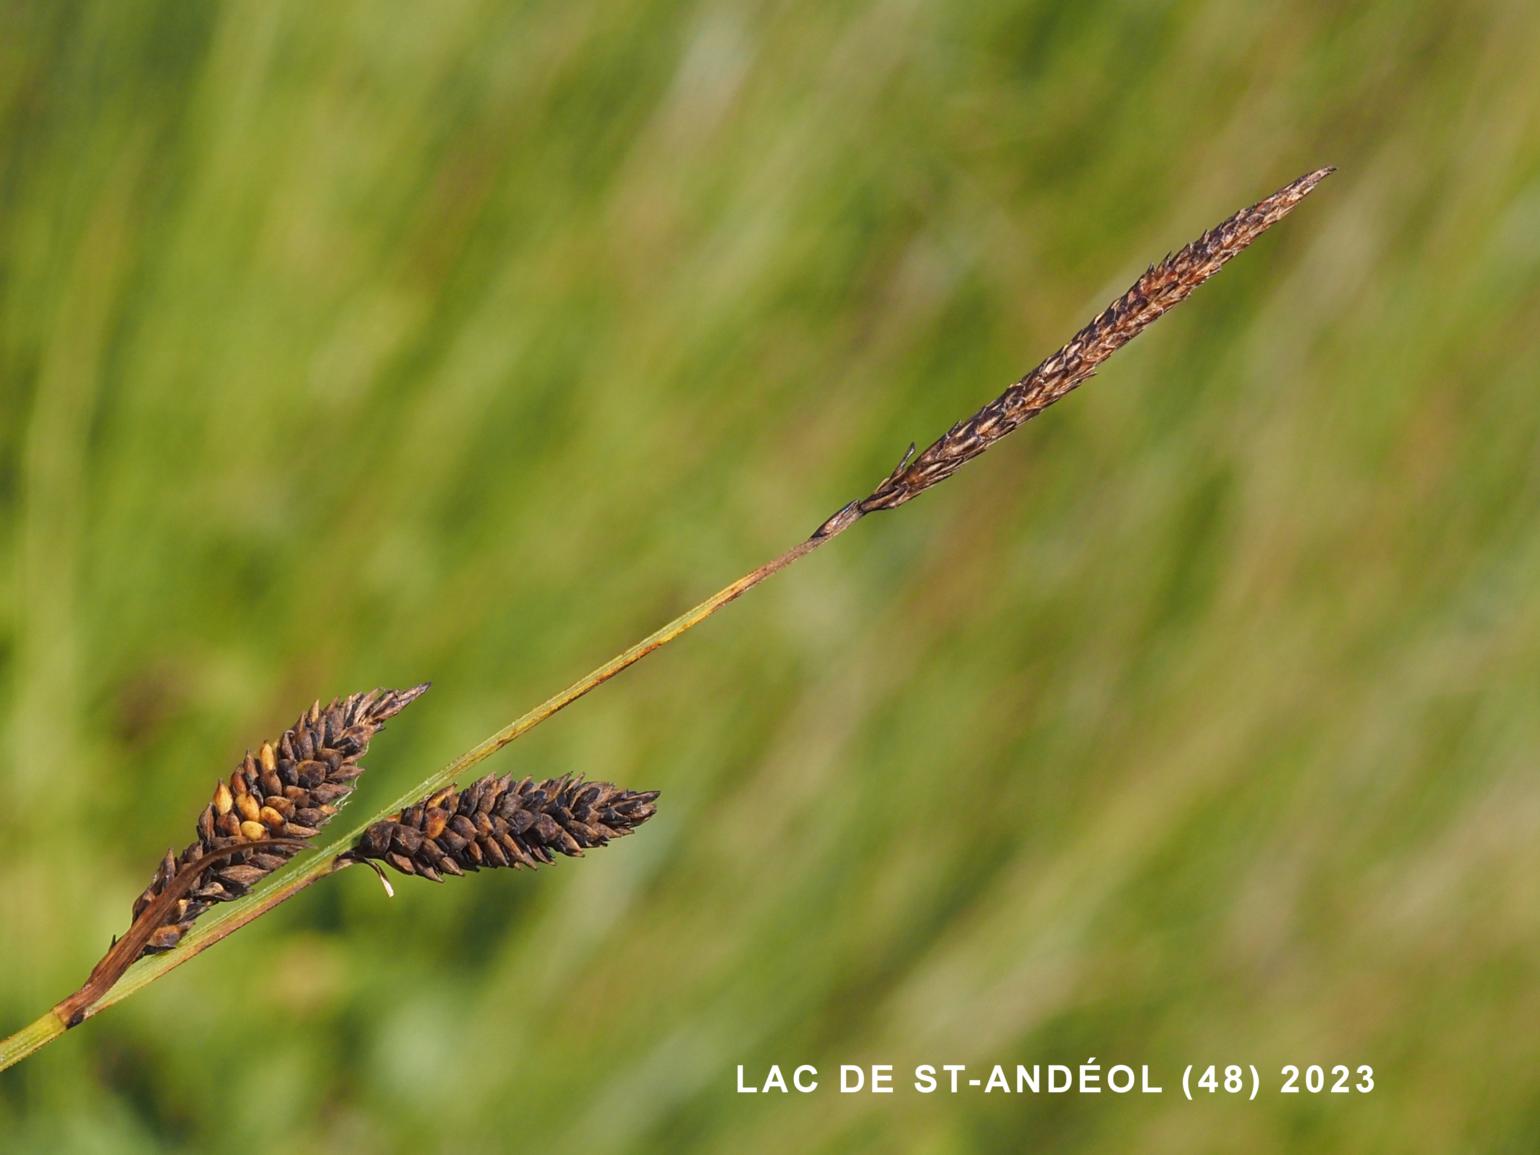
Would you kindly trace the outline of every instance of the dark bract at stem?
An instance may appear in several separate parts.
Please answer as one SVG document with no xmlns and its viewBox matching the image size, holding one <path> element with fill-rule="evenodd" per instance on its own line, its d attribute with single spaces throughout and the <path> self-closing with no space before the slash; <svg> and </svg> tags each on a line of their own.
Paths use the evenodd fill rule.
<svg viewBox="0 0 1540 1155">
<path fill-rule="evenodd" d="M 185 894 L 196 885 L 206 871 L 235 857 L 255 853 L 296 853 L 305 843 L 298 838 L 273 838 L 251 843 L 241 842 L 210 850 L 196 861 L 189 863 L 168 879 L 150 903 L 140 908 L 127 933 L 117 940 L 93 969 L 85 984 L 55 1007 L 53 1012 L 66 1027 L 77 1026 L 86 1016 L 92 1007 L 145 951 L 145 947 L 176 909 L 186 908 Z"/>
</svg>

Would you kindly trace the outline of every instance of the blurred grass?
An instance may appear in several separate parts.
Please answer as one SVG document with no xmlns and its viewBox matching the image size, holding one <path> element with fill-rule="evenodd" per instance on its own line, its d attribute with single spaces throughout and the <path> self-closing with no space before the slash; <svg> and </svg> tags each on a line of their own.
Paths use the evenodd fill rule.
<svg viewBox="0 0 1540 1155">
<path fill-rule="evenodd" d="M 157 854 L 185 841 L 207 784 L 313 697 L 432 676 L 437 688 L 379 744 L 367 797 L 383 799 L 684 606 L 787 544 L 1060 342 L 1155 257 L 1300 172 L 1328 161 L 1343 168 L 1312 202 L 1052 415 L 902 514 L 873 520 L 500 757 L 500 769 L 580 771 L 666 792 L 662 814 L 639 838 L 545 877 L 488 877 L 384 900 L 367 876 L 327 884 L 0 1079 L 0 1131 L 13 1151 L 448 1149 L 1074 1151 L 1535 1150 L 1540 948 L 1540 650 L 1539 413 L 1540 87 L 1529 59 L 1540 25 L 1532 5 L 913 4 L 8 4 L 0 13 L 0 664 L 9 698 L 0 797 L 1 1016 L 10 1030 L 74 987 L 123 921 Z M 1375 1063 L 1372 1097 L 1197 1105 L 1164 1098 L 737 1097 L 735 1064 L 1081 1061 Z"/>
</svg>

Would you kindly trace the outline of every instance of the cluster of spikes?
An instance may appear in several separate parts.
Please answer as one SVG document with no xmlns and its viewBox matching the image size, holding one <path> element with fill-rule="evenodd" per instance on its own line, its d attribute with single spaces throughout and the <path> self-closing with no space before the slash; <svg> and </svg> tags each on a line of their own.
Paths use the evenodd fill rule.
<svg viewBox="0 0 1540 1155">
<path fill-rule="evenodd" d="M 429 689 L 426 683 L 403 690 L 376 690 L 313 705 L 278 739 L 248 753 L 227 781 L 219 782 L 197 822 L 198 839 L 178 855 L 169 851 L 135 904 L 130 928 L 97 963 L 84 985 L 52 1010 L 67 1028 L 78 1024 L 138 958 L 175 949 L 199 917 L 217 903 L 236 899 L 305 848 L 336 813 L 365 769 L 359 761 L 384 723 Z M 654 815 L 657 792 L 638 792 L 568 776 L 540 783 L 490 775 L 461 792 L 449 786 L 395 817 L 370 825 L 353 848 L 337 857 L 333 867 L 366 862 L 384 877 L 381 862 L 405 873 L 437 880 L 485 867 L 542 865 L 625 835 Z"/>
<path fill-rule="evenodd" d="M 392 818 L 372 824 L 344 859 L 385 863 L 401 873 L 441 881 L 444 875 L 458 875 L 483 868 L 533 867 L 554 862 L 556 855 L 582 856 L 583 851 L 629 834 L 653 815 L 658 791 L 633 791 L 568 775 L 541 782 L 491 774 L 461 791 L 449 786 Z"/>
<path fill-rule="evenodd" d="M 147 935 L 142 955 L 172 950 L 195 921 L 215 903 L 234 900 L 289 859 L 335 815 L 364 769 L 359 760 L 383 725 L 429 688 L 423 684 L 404 690 L 376 690 L 337 699 L 327 706 L 315 703 L 279 738 L 248 754 L 226 781 L 219 782 L 197 822 L 198 838 L 178 855 L 169 851 L 132 909 L 136 921 L 191 868 L 208 858 L 209 866 L 195 877 Z"/>
</svg>

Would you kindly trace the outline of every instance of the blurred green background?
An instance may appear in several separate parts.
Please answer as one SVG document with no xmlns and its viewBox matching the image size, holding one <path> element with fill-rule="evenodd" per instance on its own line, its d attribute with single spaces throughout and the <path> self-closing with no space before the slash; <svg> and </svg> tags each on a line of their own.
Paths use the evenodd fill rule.
<svg viewBox="0 0 1540 1155">
<path fill-rule="evenodd" d="M 376 742 L 355 819 L 602 659 L 789 543 L 1049 352 L 1162 253 L 1313 166 L 1342 168 L 1305 206 L 1063 405 L 934 493 L 859 528 L 499 756 L 496 770 L 586 773 L 664 792 L 660 816 L 634 839 L 546 872 L 401 886 L 391 902 L 362 870 L 331 880 L 0 1078 L 4 1151 L 645 1151 L 1533 1151 L 1540 1143 L 1540 601 L 1540 277 L 1540 12 L 1533 4 L 285 3 L 5 3 L 0 16 L 0 655 L 7 700 L 0 798 L 0 1027 L 19 1027 L 82 981 L 167 846 L 183 846 L 211 783 L 314 698 L 432 677 L 436 688 Z M 737 1096 L 736 1064 L 1081 1062 L 1152 1064 L 1164 1097 Z M 1374 1094 L 1186 1103 L 1174 1087 L 1184 1064 L 1373 1063 Z"/>
</svg>

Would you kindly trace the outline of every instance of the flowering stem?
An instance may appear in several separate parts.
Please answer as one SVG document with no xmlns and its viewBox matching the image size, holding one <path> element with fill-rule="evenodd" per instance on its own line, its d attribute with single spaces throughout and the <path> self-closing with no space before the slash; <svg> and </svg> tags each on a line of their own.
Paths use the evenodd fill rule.
<svg viewBox="0 0 1540 1155">
<path fill-rule="evenodd" d="M 1323 168 L 1303 176 L 1264 199 L 1236 213 L 1154 266 L 1058 351 L 974 415 L 956 425 L 916 457 L 913 447 L 873 493 L 840 509 L 804 541 L 732 583 L 503 728 L 312 857 L 295 864 L 275 884 L 238 899 L 198 922 L 173 950 L 140 960 L 127 969 L 99 969 L 82 989 L 39 1020 L 0 1043 L 0 1070 L 12 1065 L 85 1018 L 127 997 L 347 863 L 338 856 L 351 849 L 368 826 L 451 784 L 466 771 L 643 658 L 687 632 L 754 587 L 846 530 L 867 513 L 896 508 L 950 476 L 959 468 L 1087 380 L 1106 359 L 1182 300 L 1298 205 L 1333 169 Z M 117 960 L 132 956 L 140 948 L 124 946 Z"/>
</svg>

